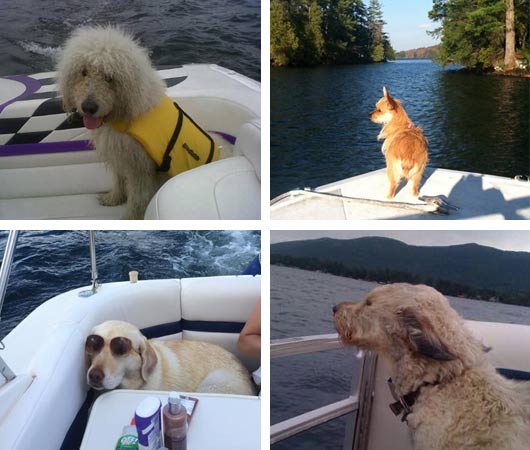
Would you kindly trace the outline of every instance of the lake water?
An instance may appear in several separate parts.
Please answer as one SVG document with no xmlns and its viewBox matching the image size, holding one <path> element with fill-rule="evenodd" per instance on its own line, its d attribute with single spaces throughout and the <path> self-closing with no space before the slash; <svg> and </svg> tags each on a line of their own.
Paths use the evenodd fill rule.
<svg viewBox="0 0 530 450">
<path fill-rule="evenodd" d="M 459 72 L 451 68 L 444 70 L 429 60 L 403 60 L 392 63 L 306 68 L 271 68 L 271 197 L 297 187 L 314 187 L 327 183 L 385 167 L 380 142 L 375 141 L 381 127 L 371 122 L 367 116 L 382 95 L 382 87 L 386 86 L 392 95 L 401 100 L 411 119 L 417 125 L 422 127 L 429 141 L 430 166 L 513 177 L 518 174 L 530 174 L 529 106 L 530 78 L 484 76 Z"/>
<path fill-rule="evenodd" d="M 260 233 L 253 231 L 98 231 L 95 238 L 98 275 L 101 283 L 128 280 L 128 271 L 138 270 L 140 279 L 177 278 L 240 274 L 260 251 Z M 4 336 L 41 303 L 65 291 L 90 284 L 90 263 L 88 231 L 21 231 L 18 239 L 11 276 L 8 285 L 0 323 L 0 339 Z M 3 256 L 7 233 L 0 230 L 0 260 Z"/>
<path fill-rule="evenodd" d="M 103 24 L 116 24 L 132 31 L 149 50 L 155 65 L 176 65 L 186 63 L 216 63 L 235 70 L 255 79 L 260 80 L 260 47 L 260 0 L 188 0 L 179 2 L 158 0 L 94 0 L 89 2 L 78 0 L 18 0 L 14 1 L 2 0 L 0 4 L 0 75 L 21 74 L 53 70 L 55 58 L 68 35 L 79 26 Z"/>
<path fill-rule="evenodd" d="M 332 317 L 332 306 L 339 301 L 361 299 L 378 284 L 321 273 L 271 265 L 271 339 L 319 334 L 335 333 Z M 354 358 L 352 349 L 340 349 L 332 351 L 308 354 L 271 360 L 271 424 L 342 399 L 349 395 L 353 374 L 357 373 L 361 363 Z M 530 325 L 530 308 L 526 307 L 457 298 L 449 298 L 452 305 L 464 318 L 484 321 L 514 323 Z M 352 418 L 343 417 L 271 446 L 273 450 L 342 450 L 346 422 Z"/>
</svg>

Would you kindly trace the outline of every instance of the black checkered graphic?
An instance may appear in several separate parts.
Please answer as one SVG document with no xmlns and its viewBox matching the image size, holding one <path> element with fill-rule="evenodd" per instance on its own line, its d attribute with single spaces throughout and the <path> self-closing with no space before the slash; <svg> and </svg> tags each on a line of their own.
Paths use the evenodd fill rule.
<svg viewBox="0 0 530 450">
<path fill-rule="evenodd" d="M 39 91 L 18 100 L 13 104 L 7 106 L 0 114 L 0 145 L 39 143 L 55 131 L 79 129 L 79 134 L 86 132 L 80 115 L 76 113 L 67 115 L 62 108 L 62 101 L 55 89 L 43 92 L 38 92 L 44 87 L 55 86 L 56 80 L 52 77 L 47 77 L 38 80 L 42 86 Z M 166 78 L 161 74 L 168 88 L 183 82 L 188 76 L 170 77 Z M 37 131 L 28 131 L 23 128 L 29 129 L 37 128 Z M 183 66 L 174 66 L 170 69 L 180 68 Z"/>
</svg>

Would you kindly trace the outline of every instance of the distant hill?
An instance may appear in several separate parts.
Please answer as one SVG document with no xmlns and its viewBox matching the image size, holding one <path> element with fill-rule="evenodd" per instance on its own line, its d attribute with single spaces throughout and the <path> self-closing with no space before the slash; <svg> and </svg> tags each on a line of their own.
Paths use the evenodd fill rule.
<svg viewBox="0 0 530 450">
<path fill-rule="evenodd" d="M 271 263 L 324 271 L 350 277 L 385 282 L 403 281 L 420 282 L 435 286 L 448 295 L 473 295 L 477 298 L 492 299 L 500 298 L 504 302 L 530 305 L 530 253 L 522 252 L 504 251 L 489 247 L 473 244 L 438 247 L 420 246 L 409 245 L 397 240 L 377 237 L 368 237 L 359 239 L 343 240 L 327 238 L 279 243 L 271 245 Z"/>
<path fill-rule="evenodd" d="M 434 46 L 424 47 L 403 51 L 397 52 L 395 53 L 396 59 L 409 59 L 420 58 L 433 59 L 437 54 L 440 46 L 439 44 Z"/>
</svg>

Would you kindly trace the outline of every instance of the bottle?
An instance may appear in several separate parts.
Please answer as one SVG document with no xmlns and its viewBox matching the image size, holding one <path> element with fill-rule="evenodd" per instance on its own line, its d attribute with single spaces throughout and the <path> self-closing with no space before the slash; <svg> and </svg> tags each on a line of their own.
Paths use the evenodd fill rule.
<svg viewBox="0 0 530 450">
<path fill-rule="evenodd" d="M 181 403 L 179 396 L 177 392 L 169 392 L 168 404 L 163 407 L 164 446 L 171 450 L 186 450 L 187 446 L 186 433 L 187 435 L 187 412 L 185 407 Z"/>
<path fill-rule="evenodd" d="M 162 446 L 161 423 L 160 417 L 161 405 L 161 400 L 157 397 L 151 396 L 143 399 L 137 407 L 135 413 L 135 425 L 137 430 L 138 442 L 138 448 L 141 450 L 157 450 Z"/>
<path fill-rule="evenodd" d="M 138 439 L 136 427 L 134 425 L 130 425 L 123 428 L 122 435 L 119 439 L 116 445 L 115 450 L 138 450 Z"/>
</svg>

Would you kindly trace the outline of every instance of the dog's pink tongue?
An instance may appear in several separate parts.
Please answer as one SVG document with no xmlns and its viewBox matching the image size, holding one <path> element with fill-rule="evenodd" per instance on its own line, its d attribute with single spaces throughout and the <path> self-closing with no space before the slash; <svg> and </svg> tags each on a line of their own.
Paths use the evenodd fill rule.
<svg viewBox="0 0 530 450">
<path fill-rule="evenodd" d="M 102 120 L 98 117 L 89 116 L 85 115 L 83 117 L 83 122 L 85 127 L 92 130 L 98 128 L 101 124 Z"/>
</svg>

